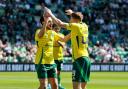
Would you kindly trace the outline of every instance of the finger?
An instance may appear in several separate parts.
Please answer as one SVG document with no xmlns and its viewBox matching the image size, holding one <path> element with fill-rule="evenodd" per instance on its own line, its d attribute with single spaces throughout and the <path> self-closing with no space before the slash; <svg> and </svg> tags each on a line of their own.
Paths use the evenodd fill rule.
<svg viewBox="0 0 128 89">
<path fill-rule="evenodd" d="M 68 10 L 65 10 L 65 12 L 68 12 Z"/>
<path fill-rule="evenodd" d="M 71 9 L 66 9 L 68 10 L 64 10 L 67 12 L 72 11 Z"/>
<path fill-rule="evenodd" d="M 64 14 L 68 15 L 72 15 L 70 13 L 67 12 Z"/>
</svg>

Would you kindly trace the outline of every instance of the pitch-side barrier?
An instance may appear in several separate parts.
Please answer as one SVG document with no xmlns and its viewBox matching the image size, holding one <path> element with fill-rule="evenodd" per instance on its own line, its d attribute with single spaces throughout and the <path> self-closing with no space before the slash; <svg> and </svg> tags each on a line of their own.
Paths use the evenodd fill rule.
<svg viewBox="0 0 128 89">
<path fill-rule="evenodd" d="M 128 72 L 128 63 L 92 63 L 91 67 L 91 71 L 100 72 Z M 0 64 L 0 72 L 31 72 L 35 71 L 35 65 L 33 64 L 28 63 L 30 64 L 13 63 L 6 63 L 4 64 Z M 72 71 L 72 64 L 70 63 L 67 64 L 66 62 L 64 65 L 63 63 L 62 71 L 68 71 L 68 72 Z"/>
</svg>

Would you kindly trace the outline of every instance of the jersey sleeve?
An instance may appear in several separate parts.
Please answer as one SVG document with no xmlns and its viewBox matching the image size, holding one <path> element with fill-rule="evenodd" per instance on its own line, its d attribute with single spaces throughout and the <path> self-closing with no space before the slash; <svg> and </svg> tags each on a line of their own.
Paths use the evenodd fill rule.
<svg viewBox="0 0 128 89">
<path fill-rule="evenodd" d="M 79 25 L 76 23 L 69 23 L 67 24 L 66 25 L 66 29 L 70 30 L 77 29 Z"/>
<path fill-rule="evenodd" d="M 58 41 L 62 42 L 60 43 L 64 45 L 66 43 L 64 42 L 60 39 L 58 39 Z M 61 34 L 59 34 L 61 38 L 64 38 L 64 35 L 60 33 Z"/>
<path fill-rule="evenodd" d="M 39 39 L 38 34 L 40 30 L 38 28 L 35 34 L 35 41 L 38 41 Z"/>
<path fill-rule="evenodd" d="M 62 39 L 63 37 L 64 39 L 64 36 L 59 34 L 57 34 L 54 30 L 54 40 L 57 41 Z"/>
</svg>

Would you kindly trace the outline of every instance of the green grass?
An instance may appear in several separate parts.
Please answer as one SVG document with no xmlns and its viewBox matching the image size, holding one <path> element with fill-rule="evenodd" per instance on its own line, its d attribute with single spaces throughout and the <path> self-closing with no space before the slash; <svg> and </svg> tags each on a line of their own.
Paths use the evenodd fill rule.
<svg viewBox="0 0 128 89">
<path fill-rule="evenodd" d="M 91 79 L 89 83 L 88 84 L 87 88 L 90 89 L 128 89 L 128 72 L 92 72 L 91 75 Z M 36 76 L 36 72 L 0 72 L 0 89 L 37 89 L 39 85 L 39 84 L 38 80 Z M 62 85 L 67 89 L 72 89 L 71 76 L 71 72 L 62 72 Z"/>
</svg>

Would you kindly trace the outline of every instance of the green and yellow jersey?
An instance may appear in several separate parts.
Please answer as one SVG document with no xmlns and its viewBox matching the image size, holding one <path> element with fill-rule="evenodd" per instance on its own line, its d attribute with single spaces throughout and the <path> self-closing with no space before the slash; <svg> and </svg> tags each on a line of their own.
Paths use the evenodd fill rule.
<svg viewBox="0 0 128 89">
<path fill-rule="evenodd" d="M 62 60 L 63 58 L 63 50 L 62 46 L 61 46 L 56 42 L 60 40 L 60 38 L 58 37 L 56 37 L 54 43 L 54 47 L 53 51 L 54 59 L 57 60 Z M 64 35 L 60 33 L 56 33 L 61 37 L 64 38 Z M 63 44 L 64 44 L 64 42 L 60 42 Z"/>
<path fill-rule="evenodd" d="M 74 59 L 76 59 L 80 57 L 84 56 L 88 57 L 88 49 L 87 51 L 88 45 L 88 27 L 85 23 L 79 22 L 81 23 L 70 23 L 66 25 L 66 28 L 69 30 L 71 30 L 71 37 L 72 51 L 72 55 Z"/>
<path fill-rule="evenodd" d="M 53 49 L 53 45 L 54 39 L 58 38 L 58 34 L 52 30 L 46 30 L 46 32 L 45 32 L 43 37 L 39 38 L 38 35 L 38 34 L 40 30 L 39 28 L 36 32 L 35 36 L 35 40 L 37 45 L 37 50 L 35 60 L 35 64 L 54 64 Z"/>
</svg>

